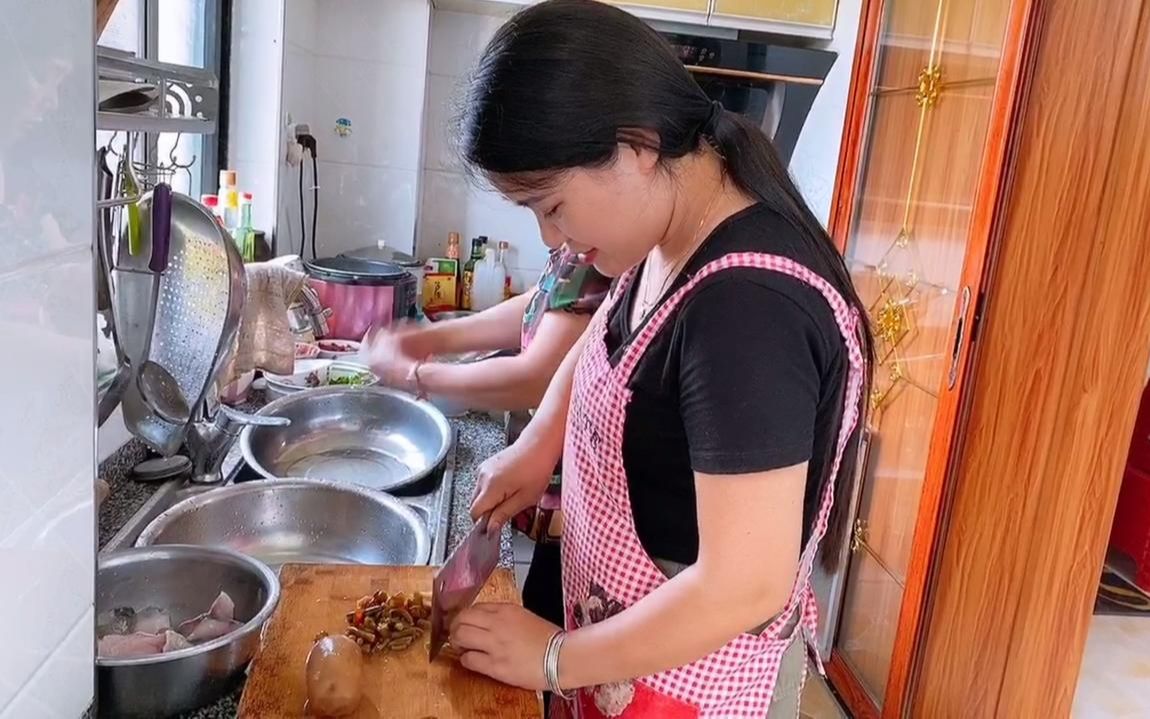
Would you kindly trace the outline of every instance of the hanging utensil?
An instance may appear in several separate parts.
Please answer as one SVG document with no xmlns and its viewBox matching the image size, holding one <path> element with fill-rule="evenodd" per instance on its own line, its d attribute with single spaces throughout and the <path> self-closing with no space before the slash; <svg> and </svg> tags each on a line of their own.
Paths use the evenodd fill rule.
<svg viewBox="0 0 1150 719">
<path fill-rule="evenodd" d="M 115 309 L 112 292 L 112 209 L 107 208 L 99 210 L 96 230 L 97 260 L 98 266 L 96 299 L 98 312 L 103 316 L 107 335 L 112 340 L 116 355 L 117 367 L 115 376 L 99 397 L 97 412 L 97 425 L 101 427 L 119 405 L 132 375 L 131 367 L 126 361 L 116 332 Z M 117 179 L 108 166 L 108 147 L 98 149 L 96 161 L 99 199 L 108 200 L 114 196 Z"/>
<path fill-rule="evenodd" d="M 152 273 L 148 325 L 153 328 L 143 349 L 144 360 L 137 375 L 137 383 L 144 402 L 164 420 L 176 424 L 186 424 L 190 418 L 191 410 L 176 380 L 166 368 L 151 359 L 150 353 L 160 289 L 161 280 L 169 265 L 172 207 L 171 187 L 164 183 L 159 183 L 153 188 L 150 219 L 151 231 L 151 256 L 147 269 Z"/>
<path fill-rule="evenodd" d="M 121 177 L 123 184 L 120 191 L 127 197 L 140 199 L 142 192 L 142 186 L 135 173 L 132 161 L 133 148 L 130 135 L 128 135 L 122 160 Z M 142 226 L 139 206 L 137 202 L 133 202 L 127 205 L 128 222 L 127 227 L 128 251 L 131 256 L 138 256 L 142 251 Z"/>
<path fill-rule="evenodd" d="M 432 607 L 429 661 L 434 661 L 448 639 L 448 622 L 456 613 L 472 604 L 498 565 L 500 553 L 500 529 L 489 527 L 489 516 L 483 516 L 434 577 L 432 589 Z"/>
</svg>

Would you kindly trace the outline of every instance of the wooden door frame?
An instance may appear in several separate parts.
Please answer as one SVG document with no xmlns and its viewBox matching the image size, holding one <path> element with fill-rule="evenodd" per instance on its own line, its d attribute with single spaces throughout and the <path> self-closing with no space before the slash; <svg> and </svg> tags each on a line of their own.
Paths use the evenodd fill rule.
<svg viewBox="0 0 1150 719">
<path fill-rule="evenodd" d="M 970 304 L 957 303 L 948 336 L 957 338 L 961 325 L 964 336 L 958 343 L 959 354 L 953 360 L 956 373 L 953 385 L 943 376 L 931 439 L 892 655 L 881 712 L 843 658 L 834 651 L 827 666 L 832 682 L 855 717 L 897 719 L 907 715 L 925 625 L 930 582 L 944 515 L 948 486 L 963 419 L 965 388 L 970 376 L 974 330 L 982 303 L 997 210 L 1008 188 L 1012 131 L 1023 105 L 1028 78 L 1026 58 L 1032 54 L 1034 37 L 1031 31 L 1036 0 L 1013 0 L 1003 37 L 1001 62 L 997 76 L 973 210 L 967 234 L 967 248 L 958 288 L 969 288 L 973 296 Z M 872 105 L 871 92 L 886 0 L 864 0 L 863 16 L 856 52 L 830 227 L 837 246 L 844 252 L 854 223 L 854 212 L 859 190 L 859 175 Z"/>
</svg>

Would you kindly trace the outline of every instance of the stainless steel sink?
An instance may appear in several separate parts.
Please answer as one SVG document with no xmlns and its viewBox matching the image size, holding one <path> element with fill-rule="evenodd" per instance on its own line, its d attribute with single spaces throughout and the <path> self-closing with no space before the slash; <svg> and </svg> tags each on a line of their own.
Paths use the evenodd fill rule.
<svg viewBox="0 0 1150 719">
<path fill-rule="evenodd" d="M 216 490 L 221 487 L 260 477 L 245 466 L 236 446 L 224 463 L 225 482 L 217 485 L 194 484 L 183 480 L 167 482 L 159 486 L 157 490 L 108 542 L 101 550 L 102 554 L 133 547 L 142 530 L 160 514 L 182 500 Z M 405 503 L 426 523 L 431 540 L 430 564 L 440 565 L 445 558 L 452 490 L 454 482 L 455 457 L 455 447 L 453 443 L 445 459 L 442 479 L 434 489 L 422 495 L 398 497 Z"/>
</svg>

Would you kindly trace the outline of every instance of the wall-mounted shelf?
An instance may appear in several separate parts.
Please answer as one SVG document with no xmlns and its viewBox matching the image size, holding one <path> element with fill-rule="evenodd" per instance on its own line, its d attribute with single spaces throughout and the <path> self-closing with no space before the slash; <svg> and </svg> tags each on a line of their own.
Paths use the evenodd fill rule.
<svg viewBox="0 0 1150 719">
<path fill-rule="evenodd" d="M 96 130 L 158 133 L 175 132 L 186 134 L 214 134 L 217 128 L 216 121 L 202 118 L 161 116 L 155 113 L 149 114 L 133 114 L 114 112 L 97 112 Z"/>
<path fill-rule="evenodd" d="M 143 83 L 155 86 L 159 92 L 159 97 L 152 107 L 142 113 L 111 112 L 97 111 L 97 130 L 158 133 L 175 132 L 190 134 L 211 134 L 216 131 L 219 102 L 218 80 L 214 74 L 203 69 L 141 59 L 129 53 L 97 46 L 97 73 L 99 79 Z"/>
</svg>

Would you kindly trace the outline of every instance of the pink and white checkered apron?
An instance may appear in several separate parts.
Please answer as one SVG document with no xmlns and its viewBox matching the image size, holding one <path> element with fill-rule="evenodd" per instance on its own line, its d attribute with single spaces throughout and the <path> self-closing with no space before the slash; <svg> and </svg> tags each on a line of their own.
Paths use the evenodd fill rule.
<svg viewBox="0 0 1150 719">
<path fill-rule="evenodd" d="M 576 368 L 564 450 L 562 508 L 566 517 L 562 545 L 563 579 L 568 631 L 604 619 L 637 602 L 668 579 L 643 549 L 635 527 L 624 468 L 622 445 L 625 412 L 631 396 L 627 383 L 648 346 L 688 295 L 705 278 L 730 268 L 754 268 L 787 274 L 817 289 L 830 305 L 848 351 L 849 368 L 844 413 L 831 474 L 836 476 L 849 438 L 859 420 L 858 402 L 863 383 L 863 358 L 858 339 L 858 314 L 826 280 L 807 268 L 785 257 L 755 253 L 729 254 L 706 265 L 658 308 L 613 368 L 604 342 L 607 312 L 600 312 L 591 326 L 589 340 Z M 819 543 L 826 531 L 834 494 L 833 480 L 823 491 L 814 531 L 801 556 L 795 584 L 785 610 L 760 634 L 741 634 L 719 650 L 688 665 L 631 681 L 580 690 L 574 704 L 562 709 L 584 719 L 619 717 L 627 719 L 763 719 L 770 708 L 781 658 L 798 631 L 816 655 L 817 605 L 809 579 Z M 633 271 L 621 278 L 620 289 L 633 279 Z M 622 291 L 616 291 L 607 302 L 612 306 Z"/>
</svg>

